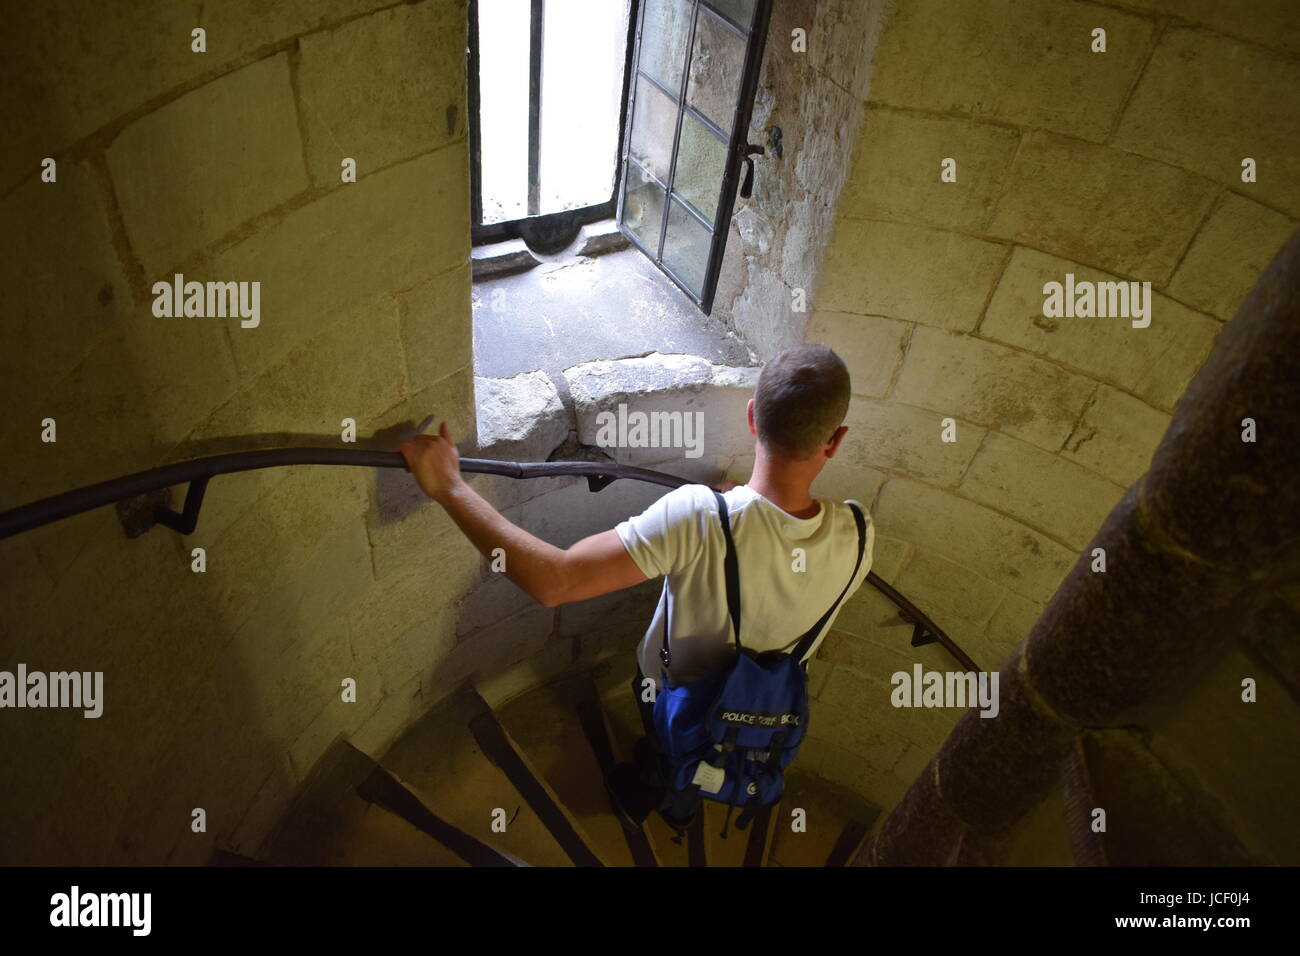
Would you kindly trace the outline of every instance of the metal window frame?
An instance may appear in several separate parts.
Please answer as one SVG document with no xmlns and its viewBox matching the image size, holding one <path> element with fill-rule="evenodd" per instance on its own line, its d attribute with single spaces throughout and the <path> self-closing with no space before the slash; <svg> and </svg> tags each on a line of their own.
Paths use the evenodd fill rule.
<svg viewBox="0 0 1300 956">
<path fill-rule="evenodd" d="M 772 9 L 772 0 L 756 0 L 753 20 L 748 32 L 708 0 L 692 0 L 691 20 L 680 91 L 675 95 L 639 67 L 644 9 L 638 10 L 635 34 L 635 62 L 625 78 L 625 107 L 628 111 L 622 135 L 616 221 L 621 232 L 708 316 L 712 310 L 736 197 L 749 144 L 748 135 Z M 747 42 L 741 82 L 726 154 L 727 158 L 712 225 L 704 220 L 688 203 L 672 196 L 683 119 L 688 112 L 722 139 L 719 127 L 686 102 L 697 21 L 702 7 Z M 677 113 L 667 185 L 630 156 L 629 142 L 634 111 L 635 83 L 641 78 L 676 100 Z M 669 217 L 674 205 L 710 230 L 711 238 L 702 287 L 698 294 L 664 263 L 662 257 Z M 664 189 L 664 210 L 657 250 L 651 251 L 623 226 L 626 181 L 632 166 Z"/>
<path fill-rule="evenodd" d="M 482 148 L 479 121 L 480 106 L 478 0 L 469 0 L 469 28 L 467 56 L 471 198 L 471 244 L 475 246 L 516 238 L 544 245 L 549 237 L 575 237 L 582 225 L 612 218 L 617 214 L 625 140 L 628 133 L 629 101 L 637 25 L 641 16 L 642 0 L 628 0 L 628 26 L 625 48 L 622 97 L 619 114 L 619 135 L 614 157 L 614 176 L 609 199 L 589 206 L 542 215 L 532 214 L 539 206 L 540 113 L 541 109 L 541 44 L 544 30 L 542 0 L 532 0 L 530 9 L 529 158 L 529 215 L 515 220 L 489 224 L 482 224 Z"/>
</svg>

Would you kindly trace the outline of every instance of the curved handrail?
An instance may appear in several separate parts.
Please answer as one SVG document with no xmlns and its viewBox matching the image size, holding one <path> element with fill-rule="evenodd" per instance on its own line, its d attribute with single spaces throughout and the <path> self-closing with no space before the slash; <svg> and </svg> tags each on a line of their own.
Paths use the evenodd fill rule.
<svg viewBox="0 0 1300 956">
<path fill-rule="evenodd" d="M 55 495 L 0 513 L 0 540 L 102 506 L 185 483 L 190 483 L 182 513 L 161 507 L 153 514 L 157 522 L 186 535 L 194 530 L 208 480 L 218 475 L 278 466 L 305 465 L 342 465 L 385 468 L 405 468 L 405 460 L 399 452 L 332 448 L 277 448 L 222 454 L 166 465 Z M 543 477 L 586 477 L 593 493 L 617 479 L 632 479 L 673 488 L 692 483 L 689 479 L 652 470 L 614 463 L 575 461 L 537 462 L 513 462 L 461 457 L 460 471 L 521 479 Z M 938 642 L 969 671 L 979 671 L 972 659 L 934 622 L 874 571 L 869 571 L 866 580 L 898 607 L 904 619 L 913 625 L 912 646 Z"/>
</svg>

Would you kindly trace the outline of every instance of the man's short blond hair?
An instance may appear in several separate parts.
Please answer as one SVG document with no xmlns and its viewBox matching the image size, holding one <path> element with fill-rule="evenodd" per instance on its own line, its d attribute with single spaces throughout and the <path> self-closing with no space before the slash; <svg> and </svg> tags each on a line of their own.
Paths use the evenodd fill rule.
<svg viewBox="0 0 1300 956">
<path fill-rule="evenodd" d="M 828 443 L 845 418 L 850 401 L 851 383 L 847 367 L 831 348 L 823 344 L 808 344 L 787 349 L 766 365 L 760 375 L 754 399 L 754 420 L 759 439 L 769 451 L 797 460 L 807 460 Z"/>
</svg>

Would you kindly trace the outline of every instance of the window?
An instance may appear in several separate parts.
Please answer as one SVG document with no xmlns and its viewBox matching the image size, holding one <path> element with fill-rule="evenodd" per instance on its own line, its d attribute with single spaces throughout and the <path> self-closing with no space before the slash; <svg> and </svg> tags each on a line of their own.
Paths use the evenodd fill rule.
<svg viewBox="0 0 1300 956">
<path fill-rule="evenodd" d="M 628 0 L 470 0 L 469 63 L 472 216 L 474 244 L 520 237 L 539 252 L 558 251 L 572 241 L 581 225 L 614 216 L 625 103 L 625 81 L 631 49 L 631 9 Z"/>
<path fill-rule="evenodd" d="M 748 195 L 753 169 L 747 132 L 772 0 L 529 0 L 470 0 L 470 83 L 473 243 L 519 237 L 539 253 L 557 252 L 572 242 L 582 224 L 614 218 L 627 238 L 708 313 L 711 307 L 741 172 L 749 170 L 741 195 Z"/>
<path fill-rule="evenodd" d="M 626 137 L 618 218 L 622 231 L 707 312 L 710 312 L 742 167 L 749 167 L 743 194 L 748 196 L 752 182 L 752 153 L 763 149 L 747 144 L 747 133 L 770 10 L 770 0 L 643 0 L 638 23 L 630 135 Z"/>
</svg>

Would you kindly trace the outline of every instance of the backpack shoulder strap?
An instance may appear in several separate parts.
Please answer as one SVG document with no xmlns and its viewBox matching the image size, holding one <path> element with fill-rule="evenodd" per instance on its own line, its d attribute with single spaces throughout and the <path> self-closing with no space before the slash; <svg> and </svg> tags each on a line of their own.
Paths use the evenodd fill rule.
<svg viewBox="0 0 1300 956">
<path fill-rule="evenodd" d="M 729 513 L 724 496 L 715 490 L 714 494 L 717 501 L 720 521 L 724 535 L 726 551 L 724 561 L 724 568 L 726 583 L 726 596 L 729 613 L 732 621 L 737 651 L 742 647 L 740 639 L 741 613 L 741 603 L 737 553 L 731 531 Z"/>
<path fill-rule="evenodd" d="M 834 603 L 799 641 L 792 655 L 801 663 L 822 630 L 826 625 L 846 595 L 860 568 L 865 549 L 866 533 L 865 520 L 858 506 L 852 503 L 848 503 L 853 514 L 858 534 L 858 542 L 857 557 L 852 575 Z"/>
<path fill-rule="evenodd" d="M 740 616 L 741 608 L 738 560 L 730 525 L 729 511 L 724 496 L 715 490 L 714 494 L 717 502 L 719 517 L 724 537 L 726 550 L 724 561 L 724 569 L 726 580 L 726 594 L 729 614 L 733 626 L 737 650 L 741 650 L 740 633 Z M 666 603 L 662 645 L 660 658 L 665 670 L 670 666 L 669 633 Z"/>
</svg>

